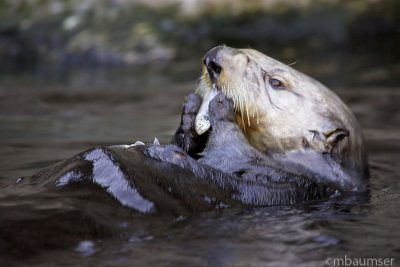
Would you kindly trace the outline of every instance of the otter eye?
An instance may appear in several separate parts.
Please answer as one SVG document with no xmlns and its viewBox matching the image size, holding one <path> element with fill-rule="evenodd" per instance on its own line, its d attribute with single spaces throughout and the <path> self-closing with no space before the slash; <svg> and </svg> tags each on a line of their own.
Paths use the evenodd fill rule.
<svg viewBox="0 0 400 267">
<path fill-rule="evenodd" d="M 279 80 L 274 78 L 270 78 L 269 80 L 269 84 L 275 89 L 285 89 L 284 83 L 283 82 Z"/>
</svg>

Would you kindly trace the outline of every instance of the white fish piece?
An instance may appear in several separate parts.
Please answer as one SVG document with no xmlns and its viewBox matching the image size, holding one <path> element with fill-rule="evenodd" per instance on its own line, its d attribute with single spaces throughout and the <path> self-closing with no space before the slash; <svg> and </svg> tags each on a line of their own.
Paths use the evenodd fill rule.
<svg viewBox="0 0 400 267">
<path fill-rule="evenodd" d="M 217 94 L 218 93 L 216 88 L 214 84 L 213 87 L 204 94 L 203 100 L 197 115 L 196 114 L 195 123 L 195 130 L 198 135 L 202 135 L 203 134 L 209 129 L 211 125 L 209 117 L 209 105 L 212 100 Z"/>
</svg>

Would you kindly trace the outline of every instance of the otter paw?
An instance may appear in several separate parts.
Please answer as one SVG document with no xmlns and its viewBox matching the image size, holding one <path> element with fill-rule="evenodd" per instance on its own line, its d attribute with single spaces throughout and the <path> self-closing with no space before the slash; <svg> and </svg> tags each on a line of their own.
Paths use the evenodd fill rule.
<svg viewBox="0 0 400 267">
<path fill-rule="evenodd" d="M 231 99 L 227 98 L 225 94 L 221 92 L 220 91 L 210 103 L 209 107 L 209 111 L 211 118 L 211 120 L 221 120 L 221 119 L 229 121 L 234 121 L 235 119 L 235 114 L 233 105 L 233 101 Z"/>
<path fill-rule="evenodd" d="M 201 103 L 201 96 L 200 96 L 195 93 L 191 93 L 186 97 L 181 117 L 181 128 L 185 131 L 192 131 L 194 127 L 194 123 L 196 115 L 200 107 Z"/>
<path fill-rule="evenodd" d="M 202 99 L 201 96 L 195 93 L 190 93 L 185 99 L 184 107 L 183 109 L 183 113 L 181 114 L 197 114 L 198 111 L 200 107 Z"/>
<path fill-rule="evenodd" d="M 186 97 L 181 117 L 181 122 L 172 139 L 171 143 L 176 145 L 193 156 L 200 152 L 204 149 L 208 136 L 207 134 L 199 135 L 196 132 L 195 127 L 195 119 L 202 103 L 202 97 L 195 93 L 191 93 Z"/>
</svg>

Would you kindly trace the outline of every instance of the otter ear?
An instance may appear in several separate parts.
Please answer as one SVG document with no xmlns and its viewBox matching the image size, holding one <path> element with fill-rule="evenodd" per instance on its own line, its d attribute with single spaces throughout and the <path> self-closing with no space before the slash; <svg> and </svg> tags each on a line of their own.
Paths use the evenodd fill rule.
<svg viewBox="0 0 400 267">
<path fill-rule="evenodd" d="M 340 142 L 342 140 L 346 137 L 349 136 L 349 131 L 345 129 L 340 128 L 336 128 L 323 133 L 313 130 L 309 130 L 312 134 L 312 140 L 317 143 L 316 144 L 319 149 L 324 153 L 331 153 L 333 150 Z"/>
</svg>

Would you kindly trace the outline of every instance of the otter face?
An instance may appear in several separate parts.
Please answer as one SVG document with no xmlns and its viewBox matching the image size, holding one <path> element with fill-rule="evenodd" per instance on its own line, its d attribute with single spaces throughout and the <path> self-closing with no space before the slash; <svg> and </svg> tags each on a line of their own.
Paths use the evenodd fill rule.
<svg viewBox="0 0 400 267">
<path fill-rule="evenodd" d="M 317 81 L 297 71 L 286 65 L 252 49 L 236 49 L 224 46 L 219 46 L 209 51 L 203 59 L 203 74 L 197 91 L 203 98 L 202 109 L 207 111 L 209 103 L 218 90 L 222 90 L 234 103 L 237 123 L 243 130 L 250 143 L 261 151 L 284 152 L 306 148 L 311 148 L 323 153 L 328 153 L 340 143 L 339 147 L 343 152 L 349 144 L 341 141 L 350 135 L 358 135 L 357 123 L 351 113 L 338 97 Z M 202 116 L 207 116 L 199 112 L 195 123 Z"/>
<path fill-rule="evenodd" d="M 264 116 L 268 113 L 268 118 L 272 119 L 277 116 L 282 116 L 282 114 L 293 109 L 298 101 L 299 94 L 296 90 L 296 75 L 292 69 L 285 65 L 264 55 L 257 51 L 249 49 L 235 49 L 227 47 L 216 47 L 207 54 L 204 58 L 203 74 L 198 91 L 199 95 L 206 95 L 210 88 L 220 89 L 229 97 L 234 101 L 236 111 L 240 117 L 243 128 L 253 127 L 260 123 L 260 116 Z"/>
</svg>

